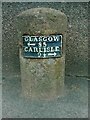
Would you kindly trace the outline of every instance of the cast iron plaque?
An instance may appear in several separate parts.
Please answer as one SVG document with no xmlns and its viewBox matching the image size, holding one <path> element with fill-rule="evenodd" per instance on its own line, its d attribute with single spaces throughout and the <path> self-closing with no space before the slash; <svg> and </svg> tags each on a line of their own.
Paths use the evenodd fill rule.
<svg viewBox="0 0 90 120">
<path fill-rule="evenodd" d="M 62 34 L 58 35 L 54 35 L 46 36 L 35 36 L 25 35 L 21 36 L 23 37 L 23 56 L 27 58 L 46 58 L 57 57 L 61 57 L 62 55 Z"/>
</svg>

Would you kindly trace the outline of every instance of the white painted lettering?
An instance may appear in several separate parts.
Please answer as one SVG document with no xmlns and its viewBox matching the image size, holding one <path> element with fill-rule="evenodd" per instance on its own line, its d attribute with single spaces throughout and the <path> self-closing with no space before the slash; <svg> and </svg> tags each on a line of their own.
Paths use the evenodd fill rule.
<svg viewBox="0 0 90 120">
<path fill-rule="evenodd" d="M 47 52 L 50 52 L 50 47 L 47 47 Z"/>
<path fill-rule="evenodd" d="M 46 52 L 46 47 L 44 47 L 44 52 Z"/>
<path fill-rule="evenodd" d="M 60 39 L 59 40 L 60 35 L 59 37 L 57 36 L 53 36 L 54 40 L 55 41 L 59 41 Z"/>
<path fill-rule="evenodd" d="M 25 43 L 26 42 L 27 42 L 32 38 L 29 36 L 24 36 Z"/>
<path fill-rule="evenodd" d="M 40 48 L 41 46 L 42 48 L 42 43 L 41 42 L 38 43 Z"/>
<path fill-rule="evenodd" d="M 38 39 L 39 42 L 42 42 L 42 37 L 41 35 Z"/>
<path fill-rule="evenodd" d="M 28 47 L 25 47 L 24 50 L 26 52 L 28 52 Z"/>
<path fill-rule="evenodd" d="M 38 52 L 38 48 L 37 47 L 33 47 L 33 49 L 34 51 L 32 52 Z"/>
<path fill-rule="evenodd" d="M 54 47 L 51 47 L 51 52 L 54 52 Z"/>
<path fill-rule="evenodd" d="M 55 51 L 60 51 L 60 47 L 58 46 L 56 46 L 55 49 Z"/>
<path fill-rule="evenodd" d="M 47 41 L 47 37 L 43 37 L 43 41 L 47 42 L 45 41 Z"/>
<path fill-rule="evenodd" d="M 32 48 L 30 46 L 29 51 L 29 52 L 33 52 Z"/>
<path fill-rule="evenodd" d="M 39 47 L 39 52 L 43 52 L 41 47 L 40 49 Z"/>
<path fill-rule="evenodd" d="M 34 42 L 37 42 L 38 40 L 36 36 L 34 39 Z"/>
<path fill-rule="evenodd" d="M 53 38 L 49 36 L 48 39 L 48 41 L 51 41 L 49 42 L 53 41 Z"/>
<path fill-rule="evenodd" d="M 41 53 L 39 51 L 38 56 L 39 57 L 41 57 Z"/>
<path fill-rule="evenodd" d="M 43 42 L 43 47 L 46 47 L 47 46 L 46 42 Z"/>
</svg>

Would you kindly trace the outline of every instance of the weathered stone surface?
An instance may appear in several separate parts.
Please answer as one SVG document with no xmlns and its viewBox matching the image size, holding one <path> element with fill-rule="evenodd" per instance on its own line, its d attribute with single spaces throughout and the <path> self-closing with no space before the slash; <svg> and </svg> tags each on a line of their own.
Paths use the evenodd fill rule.
<svg viewBox="0 0 90 120">
<path fill-rule="evenodd" d="M 53 97 L 58 96 L 62 93 L 64 85 L 65 66 L 65 44 L 66 36 L 67 24 L 67 20 L 65 14 L 64 14 L 58 10 L 51 9 L 47 8 L 33 8 L 35 9 L 30 9 L 26 11 L 23 12 L 17 16 L 18 20 L 18 37 L 21 42 L 21 46 L 22 44 L 22 36 L 23 34 L 38 35 L 38 34 L 42 35 L 59 34 L 63 34 L 63 54 L 61 58 L 57 58 L 41 59 L 27 59 L 22 56 L 22 47 L 20 47 L 20 64 L 21 72 L 22 88 L 24 95 L 28 97 L 35 98 L 47 98 L 49 99 Z"/>
</svg>

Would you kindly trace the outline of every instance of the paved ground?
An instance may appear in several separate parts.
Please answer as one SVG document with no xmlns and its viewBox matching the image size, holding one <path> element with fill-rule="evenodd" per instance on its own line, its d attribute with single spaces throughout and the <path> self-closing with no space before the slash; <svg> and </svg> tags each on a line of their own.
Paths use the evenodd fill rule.
<svg viewBox="0 0 90 120">
<path fill-rule="evenodd" d="M 1 120 L 2 116 L 2 93 L 1 82 L 0 84 L 0 120 Z"/>
<path fill-rule="evenodd" d="M 65 92 L 63 96 L 58 98 L 51 101 L 31 101 L 27 99 L 24 98 L 21 94 L 21 85 L 20 78 L 17 74 L 16 76 L 10 77 L 11 76 L 5 78 L 4 76 L 3 79 L 3 117 L 6 118 L 87 118 L 88 116 L 88 81 L 86 80 L 87 78 L 82 77 L 66 76 L 65 85 Z"/>
</svg>

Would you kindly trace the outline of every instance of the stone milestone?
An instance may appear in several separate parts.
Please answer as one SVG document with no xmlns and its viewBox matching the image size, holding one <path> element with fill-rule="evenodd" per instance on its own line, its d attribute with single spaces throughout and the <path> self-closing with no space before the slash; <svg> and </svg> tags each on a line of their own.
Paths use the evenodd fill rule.
<svg viewBox="0 0 90 120">
<path fill-rule="evenodd" d="M 63 93 L 64 86 L 65 66 L 65 51 L 67 24 L 67 20 L 66 15 L 58 10 L 53 9 L 49 8 L 31 8 L 33 9 L 29 9 L 21 13 L 17 16 L 17 25 L 18 29 L 17 29 L 20 46 L 19 48 L 20 64 L 21 75 L 22 93 L 23 95 L 31 99 L 50 99 L 55 98 L 59 96 Z"/>
</svg>

